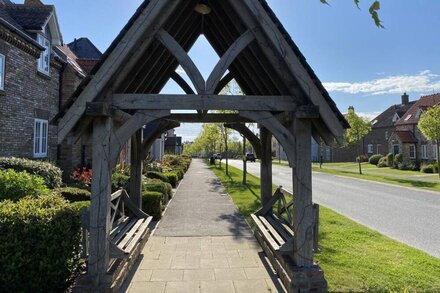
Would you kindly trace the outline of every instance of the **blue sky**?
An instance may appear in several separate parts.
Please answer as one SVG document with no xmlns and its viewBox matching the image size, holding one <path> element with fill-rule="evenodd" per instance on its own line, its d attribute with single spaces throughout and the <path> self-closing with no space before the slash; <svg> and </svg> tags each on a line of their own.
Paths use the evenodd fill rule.
<svg viewBox="0 0 440 293">
<path fill-rule="evenodd" d="M 357 111 L 371 117 L 393 104 L 399 103 L 401 94 L 405 91 L 410 94 L 410 99 L 417 99 L 422 95 L 440 91 L 440 39 L 437 31 L 440 26 L 440 0 L 406 0 L 392 1 L 382 0 L 380 15 L 386 28 L 380 29 L 376 28 L 367 11 L 372 0 L 361 0 L 361 10 L 357 9 L 351 0 L 330 0 L 330 6 L 322 5 L 319 0 L 268 0 L 270 4 L 316 73 L 328 90 L 342 112 L 346 110 L 348 106 L 353 105 Z M 142 1 L 98 0 L 89 1 L 83 0 L 68 1 L 64 0 L 48 0 L 44 3 L 55 4 L 65 43 L 70 42 L 76 37 L 89 37 L 103 52 L 128 20 Z M 198 63 L 203 74 L 207 76 L 218 59 L 206 42 L 200 40 L 191 51 L 191 55 L 200 57 Z M 176 131 L 188 140 L 196 137 L 199 126 L 184 125 Z M 175 93 L 180 91 L 170 84 L 165 91 Z"/>
</svg>

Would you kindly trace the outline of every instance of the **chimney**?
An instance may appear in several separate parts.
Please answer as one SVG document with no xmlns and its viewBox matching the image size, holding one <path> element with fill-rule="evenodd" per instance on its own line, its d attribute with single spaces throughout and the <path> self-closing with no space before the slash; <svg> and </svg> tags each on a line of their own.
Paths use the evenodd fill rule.
<svg viewBox="0 0 440 293">
<path fill-rule="evenodd" d="M 40 7 L 45 5 L 39 0 L 25 0 L 24 4 L 25 6 L 29 6 Z"/>
<path fill-rule="evenodd" d="M 348 109 L 348 113 L 353 112 L 355 112 L 355 110 L 353 106 L 349 106 Z"/>
<path fill-rule="evenodd" d="M 402 104 L 406 105 L 409 104 L 409 95 L 406 94 L 408 93 L 404 93 L 401 98 L 402 98 Z"/>
</svg>

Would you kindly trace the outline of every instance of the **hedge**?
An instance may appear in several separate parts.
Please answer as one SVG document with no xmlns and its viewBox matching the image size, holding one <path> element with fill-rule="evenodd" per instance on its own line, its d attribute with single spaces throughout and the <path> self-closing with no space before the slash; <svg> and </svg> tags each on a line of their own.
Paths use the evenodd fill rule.
<svg viewBox="0 0 440 293">
<path fill-rule="evenodd" d="M 421 168 L 421 172 L 426 173 L 438 173 L 438 169 L 435 164 L 430 164 L 426 165 L 422 165 Z"/>
<path fill-rule="evenodd" d="M 73 209 L 78 212 L 80 212 L 82 208 L 90 207 L 91 202 L 89 201 L 76 201 L 78 202 L 74 202 L 70 204 Z"/>
<path fill-rule="evenodd" d="M 172 186 L 174 188 L 178 187 L 177 186 L 178 180 L 179 182 L 179 176 L 178 178 L 177 172 L 165 172 L 167 173 L 163 173 L 164 177 L 165 175 L 168 181 Z"/>
<path fill-rule="evenodd" d="M 172 188 L 171 184 L 162 181 L 157 179 L 149 179 L 149 180 L 143 183 L 143 191 L 152 191 L 159 192 L 170 198 L 172 197 Z"/>
<path fill-rule="evenodd" d="M 154 221 L 155 220 L 160 220 L 162 215 L 163 204 L 163 194 L 159 192 L 157 192 L 147 191 L 143 193 L 142 198 L 142 208 L 148 215 L 153 216 Z"/>
<path fill-rule="evenodd" d="M 91 197 L 91 195 L 90 191 L 84 189 L 72 187 L 62 187 L 64 188 L 60 188 L 56 189 L 56 192 L 63 196 L 63 198 L 64 198 L 70 202 L 74 202 L 89 201 Z"/>
<path fill-rule="evenodd" d="M 118 190 L 122 188 L 124 189 L 128 189 L 130 176 L 125 175 L 121 173 L 117 172 L 112 175 L 112 182 L 111 186 L 112 192 L 116 192 Z"/>
<path fill-rule="evenodd" d="M 78 271 L 80 263 L 79 257 L 80 247 L 80 216 L 61 196 L 47 195 L 36 198 L 27 197 L 15 203 L 9 200 L 0 202 L 0 292 L 64 292 L 68 280 Z"/>
<path fill-rule="evenodd" d="M 377 165 L 379 162 L 379 161 L 383 156 L 379 154 L 375 154 L 377 155 L 372 155 L 369 159 L 369 163 L 373 165 Z"/>
<path fill-rule="evenodd" d="M 49 190 L 46 186 L 43 179 L 39 176 L 30 174 L 25 171 L 23 172 L 17 172 L 12 169 L 9 169 L 4 171 L 0 171 L 0 201 L 8 199 L 12 201 L 16 201 L 26 196 L 37 197 L 43 194 L 48 194 Z"/>
<path fill-rule="evenodd" d="M 6 158 L 4 157 L 0 157 L 0 169 L 13 169 L 16 171 L 26 171 L 31 174 L 40 176 L 44 179 L 45 183 L 48 187 L 52 189 L 60 187 L 62 183 L 62 170 L 53 164 L 48 162 L 36 161 L 20 158 L 10 157 Z"/>
<path fill-rule="evenodd" d="M 152 179 L 158 179 L 164 182 L 170 183 L 168 179 L 163 173 L 154 171 L 149 171 L 146 173 L 146 177 Z"/>
</svg>

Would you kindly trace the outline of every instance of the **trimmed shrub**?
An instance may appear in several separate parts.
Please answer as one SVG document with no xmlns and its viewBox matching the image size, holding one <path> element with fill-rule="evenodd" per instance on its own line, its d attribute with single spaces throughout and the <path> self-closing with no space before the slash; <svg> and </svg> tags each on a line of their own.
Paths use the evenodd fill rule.
<svg viewBox="0 0 440 293">
<path fill-rule="evenodd" d="M 142 198 L 142 208 L 148 215 L 153 216 L 154 221 L 155 220 L 159 220 L 161 219 L 163 206 L 162 204 L 164 199 L 163 198 L 163 194 L 159 192 L 158 192 L 147 191 L 143 193 Z"/>
<path fill-rule="evenodd" d="M 168 179 L 164 174 L 164 173 L 157 172 L 153 171 L 149 171 L 148 173 L 147 171 L 146 177 L 152 179 L 158 179 L 164 182 L 170 183 Z"/>
<path fill-rule="evenodd" d="M 0 171 L 0 201 L 10 199 L 8 200 L 16 201 L 27 196 L 36 197 L 44 194 L 48 194 L 49 190 L 46 186 L 43 179 L 39 176 L 30 174 L 25 171 L 23 172 L 17 172 L 11 168 L 6 171 Z"/>
<path fill-rule="evenodd" d="M 68 280 L 78 271 L 80 263 L 79 257 L 80 247 L 80 218 L 77 212 L 71 207 L 69 203 L 60 196 L 54 195 L 47 195 L 36 198 L 27 197 L 15 203 L 9 200 L 0 202 L 0 261 L 1 265 L 0 284 L 0 292 L 64 292 Z"/>
<path fill-rule="evenodd" d="M 403 162 L 398 164 L 398 169 L 401 170 L 418 171 L 419 171 L 420 168 L 419 167 L 416 163 L 410 162 Z"/>
<path fill-rule="evenodd" d="M 90 207 L 91 202 L 89 201 L 79 201 L 71 203 L 71 206 L 75 211 L 80 212 L 82 208 Z"/>
<path fill-rule="evenodd" d="M 114 192 L 122 188 L 124 189 L 128 189 L 130 177 L 121 173 L 117 172 L 112 175 L 112 192 Z"/>
<path fill-rule="evenodd" d="M 177 184 L 179 180 L 178 176 L 176 172 L 167 172 L 163 174 L 167 177 L 169 183 L 171 184 L 173 188 L 176 188 L 177 186 Z"/>
<path fill-rule="evenodd" d="M 379 162 L 379 161 L 383 156 L 379 154 L 378 154 L 371 156 L 369 159 L 369 163 L 373 165 L 377 165 Z"/>
<path fill-rule="evenodd" d="M 420 169 L 421 169 L 421 172 L 426 173 L 437 173 L 434 170 L 434 166 L 431 164 L 427 164 L 429 165 L 422 165 Z"/>
<path fill-rule="evenodd" d="M 379 161 L 377 165 L 378 168 L 381 168 L 388 167 L 387 161 L 387 157 L 382 157 Z"/>
<path fill-rule="evenodd" d="M 60 187 L 62 183 L 62 170 L 53 164 L 48 162 L 36 161 L 26 159 L 11 157 L 8 158 L 2 157 L 0 159 L 0 169 L 13 169 L 18 172 L 25 171 L 33 175 L 37 175 L 43 178 L 44 181 L 47 186 L 52 189 Z"/>
<path fill-rule="evenodd" d="M 394 163 L 397 163 L 398 164 L 403 162 L 403 158 L 402 154 L 396 154 L 394 157 Z"/>
<path fill-rule="evenodd" d="M 61 194 L 64 198 L 70 202 L 74 202 L 89 201 L 91 196 L 91 195 L 90 191 L 83 189 L 72 187 L 62 187 L 64 188 L 60 188 L 56 189 L 57 193 Z"/>
<path fill-rule="evenodd" d="M 392 153 L 388 153 L 390 154 L 387 154 L 386 159 L 387 164 L 389 167 L 393 167 L 394 163 L 394 157 Z"/>
<path fill-rule="evenodd" d="M 165 195 L 169 198 L 173 197 L 172 196 L 172 188 L 171 184 L 162 181 L 157 179 L 149 179 L 148 181 L 143 183 L 143 191 L 152 191 L 159 192 Z"/>
</svg>

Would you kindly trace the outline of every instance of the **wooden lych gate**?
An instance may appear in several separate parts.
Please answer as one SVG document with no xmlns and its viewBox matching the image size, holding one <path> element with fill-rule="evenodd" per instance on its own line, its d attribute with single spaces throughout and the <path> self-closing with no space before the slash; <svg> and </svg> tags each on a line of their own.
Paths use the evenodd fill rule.
<svg viewBox="0 0 440 293">
<path fill-rule="evenodd" d="M 93 172 L 91 206 L 88 218 L 88 272 L 83 285 L 95 290 L 118 289 L 126 275 L 127 270 L 140 252 L 142 243 L 146 241 L 146 227 L 149 217 L 141 211 L 141 194 L 142 162 L 149 147 L 158 135 L 182 123 L 201 122 L 222 122 L 244 134 L 254 146 L 261 161 L 261 200 L 264 209 L 272 201 L 272 137 L 276 138 L 284 148 L 293 172 L 293 201 L 289 223 L 293 237 L 283 240 L 289 243 L 280 264 L 286 268 L 289 278 L 286 287 L 290 291 L 327 290 L 322 270 L 313 261 L 313 214 L 311 175 L 311 136 L 330 144 L 334 139 L 340 140 L 347 123 L 298 49 L 264 0 L 150 0 L 143 3 L 106 52 L 101 61 L 72 97 L 70 104 L 58 119 L 58 139 L 74 142 L 78 136 L 89 136 L 93 143 Z M 187 53 L 202 33 L 221 58 L 206 81 Z M 111 174 L 121 149 L 131 140 L 131 175 L 129 193 L 111 194 Z M 233 78 L 243 90 L 244 96 L 218 95 Z M 159 94 L 171 78 L 181 87 L 186 94 Z M 129 210 L 115 226 L 115 201 L 119 198 Z M 268 221 L 267 231 L 278 228 L 270 209 L 264 215 L 256 213 L 257 220 Z M 257 138 L 245 127 L 244 122 L 259 123 L 260 134 Z M 176 70 L 180 64 L 193 85 L 188 84 Z M 197 114 L 175 114 L 172 110 L 197 110 Z M 234 110 L 232 114 L 211 114 L 209 110 Z M 262 237 L 263 247 L 271 240 Z M 143 127 L 150 131 L 143 137 Z"/>
</svg>

